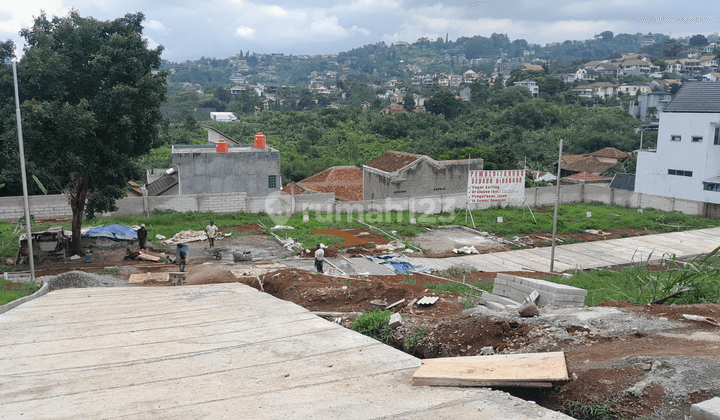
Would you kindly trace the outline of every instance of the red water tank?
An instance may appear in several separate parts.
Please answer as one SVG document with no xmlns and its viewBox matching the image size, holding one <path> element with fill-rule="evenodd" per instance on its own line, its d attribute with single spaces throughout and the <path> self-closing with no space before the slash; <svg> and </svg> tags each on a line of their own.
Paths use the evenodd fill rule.
<svg viewBox="0 0 720 420">
<path fill-rule="evenodd" d="M 254 147 L 260 149 L 264 149 L 266 146 L 266 140 L 265 136 L 261 133 L 257 133 L 254 138 Z"/>
<path fill-rule="evenodd" d="M 216 152 L 219 153 L 226 153 L 229 151 L 228 144 L 225 140 L 219 140 L 216 145 Z"/>
</svg>

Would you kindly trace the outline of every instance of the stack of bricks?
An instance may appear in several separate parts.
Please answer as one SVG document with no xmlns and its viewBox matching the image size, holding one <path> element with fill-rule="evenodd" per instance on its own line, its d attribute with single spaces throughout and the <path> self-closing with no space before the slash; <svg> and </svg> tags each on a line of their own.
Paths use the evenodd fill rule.
<svg viewBox="0 0 720 420">
<path fill-rule="evenodd" d="M 536 301 L 537 305 L 583 306 L 587 291 L 582 289 L 566 285 L 558 284 L 543 280 L 515 276 L 499 273 L 496 277 L 492 294 L 483 293 L 483 298 L 488 306 L 500 309 L 498 306 L 502 305 L 506 308 L 513 308 L 518 307 L 529 298 L 534 291 L 538 292 L 539 296 Z"/>
</svg>

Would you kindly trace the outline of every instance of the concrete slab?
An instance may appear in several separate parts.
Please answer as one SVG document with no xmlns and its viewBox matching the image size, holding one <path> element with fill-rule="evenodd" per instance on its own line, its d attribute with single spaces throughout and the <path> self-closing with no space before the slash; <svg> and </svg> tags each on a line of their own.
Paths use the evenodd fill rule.
<svg viewBox="0 0 720 420">
<path fill-rule="evenodd" d="M 439 417 L 465 419 L 480 418 L 570 418 L 493 390 L 475 389 L 412 387 L 411 376 L 420 365 L 420 360 L 318 317 L 293 303 L 285 302 L 241 284 L 212 285 L 154 288 L 131 287 L 58 290 L 0 316 L 0 402 L 3 418 L 122 418 L 173 419 L 182 418 L 273 419 L 277 418 L 352 419 Z"/>
<path fill-rule="evenodd" d="M 693 420 L 720 420 L 720 397 L 715 397 L 715 398 L 691 405 L 690 411 Z"/>
</svg>

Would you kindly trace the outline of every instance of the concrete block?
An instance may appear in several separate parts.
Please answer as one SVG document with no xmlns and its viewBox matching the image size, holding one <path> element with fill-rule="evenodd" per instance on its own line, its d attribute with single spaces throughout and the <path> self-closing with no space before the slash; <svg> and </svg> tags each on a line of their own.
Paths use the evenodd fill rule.
<svg viewBox="0 0 720 420">
<path fill-rule="evenodd" d="M 714 398 L 695 404 L 691 405 L 690 412 L 693 420 L 720 420 L 720 397 L 714 397 Z"/>
<path fill-rule="evenodd" d="M 505 306 L 501 304 L 491 301 L 486 301 L 484 305 L 491 309 L 500 310 L 505 309 Z"/>
<path fill-rule="evenodd" d="M 390 318 L 388 325 L 389 327 L 394 329 L 402 325 L 402 316 L 398 313 L 393 313 Z"/>
</svg>

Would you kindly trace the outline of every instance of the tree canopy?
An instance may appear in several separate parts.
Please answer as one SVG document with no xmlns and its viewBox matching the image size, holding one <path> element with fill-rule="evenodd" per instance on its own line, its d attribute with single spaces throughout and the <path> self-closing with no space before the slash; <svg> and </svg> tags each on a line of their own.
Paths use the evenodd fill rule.
<svg viewBox="0 0 720 420">
<path fill-rule="evenodd" d="M 67 16 L 48 18 L 44 13 L 35 19 L 32 27 L 21 30 L 27 46 L 18 68 L 19 88 L 22 103 L 23 131 L 29 164 L 33 172 L 51 191 L 67 193 L 73 212 L 73 252 L 81 255 L 80 230 L 83 213 L 91 217 L 96 213 L 115 210 L 115 200 L 124 195 L 126 182 L 138 176 L 138 158 L 149 151 L 156 142 L 162 117 L 159 108 L 166 98 L 167 90 L 164 72 L 153 73 L 160 65 L 161 46 L 150 50 L 142 36 L 144 14 L 128 14 L 110 22 L 81 17 L 77 11 L 71 11 Z"/>
</svg>

